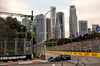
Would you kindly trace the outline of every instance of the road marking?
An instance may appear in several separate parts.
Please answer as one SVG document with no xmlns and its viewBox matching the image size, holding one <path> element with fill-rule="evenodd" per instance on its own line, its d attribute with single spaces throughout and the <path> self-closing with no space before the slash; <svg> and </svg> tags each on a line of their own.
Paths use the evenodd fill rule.
<svg viewBox="0 0 100 66">
<path fill-rule="evenodd" d="M 47 60 L 45 61 L 41 61 L 44 62 L 49 62 Z"/>
<path fill-rule="evenodd" d="M 21 62 L 18 64 L 28 64 L 33 62 Z"/>
<path fill-rule="evenodd" d="M 37 63 L 42 61 L 34 61 L 31 63 Z"/>
<path fill-rule="evenodd" d="M 55 66 L 55 64 L 52 64 L 52 66 Z"/>
<path fill-rule="evenodd" d="M 18 62 L 14 63 L 5 63 L 5 65 L 8 65 L 19 64 Z"/>
<path fill-rule="evenodd" d="M 1 65 L 6 65 L 4 64 L 0 64 Z"/>
</svg>

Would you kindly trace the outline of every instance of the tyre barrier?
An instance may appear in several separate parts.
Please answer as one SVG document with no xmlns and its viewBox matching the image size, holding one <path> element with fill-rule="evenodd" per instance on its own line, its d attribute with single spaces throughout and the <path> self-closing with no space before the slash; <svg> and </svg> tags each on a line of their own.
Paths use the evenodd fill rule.
<svg viewBox="0 0 100 66">
<path fill-rule="evenodd" d="M 100 57 L 100 53 L 95 53 L 83 52 L 72 52 L 60 51 L 51 51 L 45 50 L 45 52 L 53 53 L 66 54 L 73 55 L 86 56 L 96 57 Z"/>
<path fill-rule="evenodd" d="M 32 54 L 25 54 L 23 55 L 8 55 L 0 56 L 0 61 L 6 62 L 10 61 L 14 61 L 23 60 L 32 60 L 31 55 Z"/>
</svg>

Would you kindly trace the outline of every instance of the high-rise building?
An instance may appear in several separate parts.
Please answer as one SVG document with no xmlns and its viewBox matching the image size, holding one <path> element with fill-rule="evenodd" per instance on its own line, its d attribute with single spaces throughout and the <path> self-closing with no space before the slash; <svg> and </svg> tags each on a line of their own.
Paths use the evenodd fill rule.
<svg viewBox="0 0 100 66">
<path fill-rule="evenodd" d="M 47 40 L 50 40 L 51 38 L 51 33 L 50 35 L 51 31 L 51 26 L 50 25 L 51 23 L 49 18 L 47 18 L 46 21 L 46 28 L 47 34 L 46 32 L 47 36 Z"/>
<path fill-rule="evenodd" d="M 76 38 L 76 33 L 78 32 L 77 29 L 77 20 L 76 9 L 74 5 L 72 5 L 70 6 L 70 10 L 69 23 L 69 27 L 70 33 L 70 37 L 71 39 L 73 34 Z"/>
<path fill-rule="evenodd" d="M 27 18 L 29 17 L 26 17 L 22 19 L 22 25 L 26 26 L 26 29 L 29 30 L 30 30 L 31 27 L 30 26 L 31 21 Z"/>
<path fill-rule="evenodd" d="M 21 21 L 19 21 L 18 22 L 21 26 Z"/>
<path fill-rule="evenodd" d="M 56 19 L 57 23 L 56 21 L 55 32 L 55 38 L 61 38 L 61 25 L 58 19 L 57 21 Z"/>
<path fill-rule="evenodd" d="M 88 33 L 88 25 L 86 20 L 80 20 L 79 23 L 79 34 L 82 35 L 83 33 L 83 35 L 87 33 Z"/>
<path fill-rule="evenodd" d="M 35 34 L 36 36 L 36 20 L 34 20 L 33 23 L 33 31 Z"/>
<path fill-rule="evenodd" d="M 100 25 L 98 24 L 92 24 L 92 28 L 96 33 L 96 27 Z"/>
<path fill-rule="evenodd" d="M 62 12 L 58 12 L 56 15 L 57 20 L 59 20 L 61 28 L 61 38 L 65 38 L 65 26 L 64 17 L 64 13 Z M 56 22 L 57 22 L 57 21 L 56 20 Z"/>
<path fill-rule="evenodd" d="M 35 19 L 36 19 L 36 43 L 38 43 L 42 41 L 46 41 L 46 19 L 41 17 L 43 17 L 43 14 L 39 14 L 41 15 L 37 15 Z"/>
<path fill-rule="evenodd" d="M 55 38 L 55 31 L 56 19 L 56 7 L 52 6 L 49 8 L 53 11 L 50 12 L 51 17 L 50 15 L 51 19 L 50 17 L 51 21 L 51 25 L 50 23 L 51 29 L 51 34 L 50 32 L 51 38 L 51 39 Z"/>
</svg>

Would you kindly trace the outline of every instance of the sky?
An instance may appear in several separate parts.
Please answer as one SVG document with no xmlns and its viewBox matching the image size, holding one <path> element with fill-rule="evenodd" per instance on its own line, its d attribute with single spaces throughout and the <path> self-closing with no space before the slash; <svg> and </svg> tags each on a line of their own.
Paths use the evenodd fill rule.
<svg viewBox="0 0 100 66">
<path fill-rule="evenodd" d="M 100 21 L 99 23 L 100 19 L 100 0 L 0 0 L 0 11 L 6 12 L 17 13 L 25 14 L 30 15 L 32 10 L 33 10 L 34 14 L 34 16 L 40 14 L 44 14 L 50 10 L 50 6 L 55 6 L 57 10 L 55 11 L 60 12 L 64 12 L 65 20 L 65 36 L 66 38 L 69 37 L 69 13 L 70 5 L 75 5 L 78 19 L 77 24 L 79 20 L 87 20 L 88 22 L 88 28 L 92 28 L 92 24 L 99 24 L 100 26 Z M 50 12 L 47 16 L 46 14 L 46 17 L 50 17 Z M 21 18 L 19 17 L 18 17 L 19 19 Z"/>
</svg>

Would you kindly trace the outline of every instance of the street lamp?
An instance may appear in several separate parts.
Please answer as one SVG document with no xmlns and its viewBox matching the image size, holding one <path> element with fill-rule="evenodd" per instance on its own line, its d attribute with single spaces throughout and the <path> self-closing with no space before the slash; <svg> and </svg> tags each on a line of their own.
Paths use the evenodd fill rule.
<svg viewBox="0 0 100 66">
<path fill-rule="evenodd" d="M 39 34 L 39 31 L 40 25 L 42 22 L 44 17 L 50 12 L 56 9 L 57 8 L 55 8 L 51 10 L 44 14 L 46 15 L 42 16 L 41 20 L 37 29 L 37 34 Z M 37 52 L 38 48 L 37 50 L 38 44 L 37 42 L 36 44 L 36 56 L 38 54 Z M 44 47 L 43 46 L 44 50 L 44 52 L 42 48 L 42 51 L 45 55 L 45 44 L 43 45 Z M 37 35 L 37 39 L 38 37 L 40 35 Z M 43 41 L 43 40 L 42 39 L 42 41 Z M 42 45 L 41 44 L 41 46 L 42 46 Z"/>
<path fill-rule="evenodd" d="M 37 34 L 39 32 L 40 24 L 42 21 L 45 16 L 50 12 L 56 9 L 57 8 L 55 8 L 51 10 L 46 13 L 45 14 L 42 18 L 40 23 L 39 22 L 39 26 L 37 30 Z"/>
<path fill-rule="evenodd" d="M 34 15 L 33 17 L 33 11 L 30 13 L 32 13 L 31 18 L 31 28 L 32 32 L 31 41 L 31 52 L 33 48 L 33 19 Z M 34 51 L 34 50 L 33 49 L 33 51 Z M 33 53 L 33 52 L 32 51 L 32 53 Z"/>
</svg>

